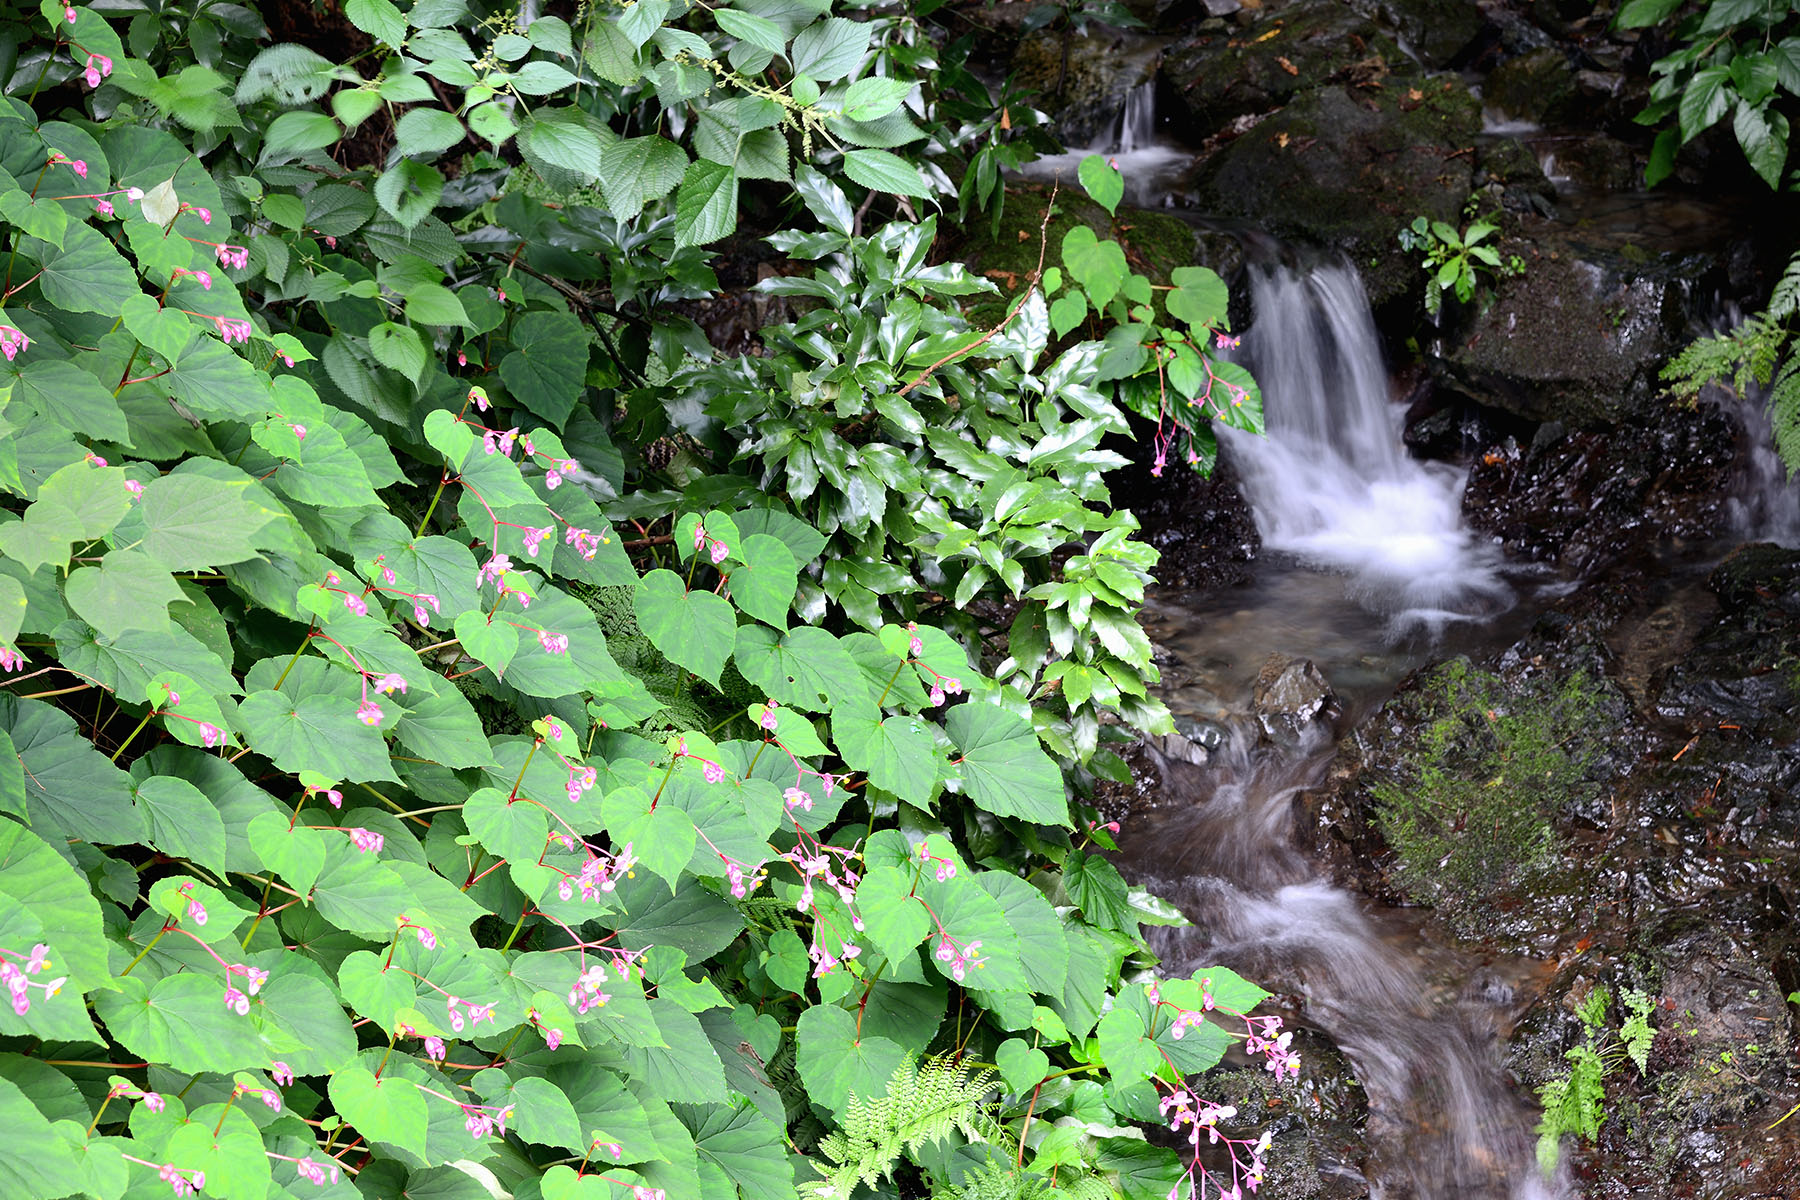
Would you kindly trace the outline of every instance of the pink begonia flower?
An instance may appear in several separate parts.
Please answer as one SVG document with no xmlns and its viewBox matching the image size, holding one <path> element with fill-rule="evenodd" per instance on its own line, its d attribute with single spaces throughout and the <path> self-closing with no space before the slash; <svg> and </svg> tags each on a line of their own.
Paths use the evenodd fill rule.
<svg viewBox="0 0 1800 1200">
<path fill-rule="evenodd" d="M 810 812 L 814 803 L 809 793 L 797 787 L 789 787 L 784 793 L 786 808 L 790 811 L 798 807 Z"/>
<path fill-rule="evenodd" d="M 558 488 L 562 481 L 562 475 L 554 469 L 546 470 L 546 486 L 548 490 L 554 490 Z"/>
<path fill-rule="evenodd" d="M 241 1015 L 247 1015 L 250 1007 L 248 996 L 242 991 L 229 984 L 225 990 L 223 1000 L 225 1007 Z"/>
<path fill-rule="evenodd" d="M 98 199 L 95 206 L 96 212 L 99 216 L 106 217 L 110 217 L 114 215 L 114 209 L 110 201 L 103 199 Z"/>
<path fill-rule="evenodd" d="M 275 1089 L 264 1089 L 261 1095 L 262 1100 L 266 1106 L 276 1112 L 280 1112 L 282 1107 L 281 1096 Z"/>
<path fill-rule="evenodd" d="M 247 267 L 248 257 L 247 247 L 235 246 L 221 244 L 215 248 L 217 257 L 221 264 L 228 268 L 243 269 Z"/>
<path fill-rule="evenodd" d="M 930 690 L 929 695 L 929 704 L 934 707 L 942 705 L 945 701 L 945 694 L 943 689 L 939 686 L 934 685 Z"/>
<path fill-rule="evenodd" d="M 558 1049 L 563 1040 L 564 1036 L 563 1032 L 559 1029 L 551 1029 L 545 1034 L 546 1045 L 548 1049 L 553 1051 Z"/>
<path fill-rule="evenodd" d="M 703 775 L 706 781 L 711 784 L 716 784 L 722 781 L 724 777 L 724 770 L 717 764 L 709 761 L 704 764 Z"/>
<path fill-rule="evenodd" d="M 423 926 L 415 926 L 416 934 L 418 940 L 428 951 L 437 948 L 437 941 L 432 930 Z"/>
<path fill-rule="evenodd" d="M 245 966 L 244 970 L 247 980 L 247 991 L 252 996 L 257 995 L 268 979 L 270 974 L 268 970 Z"/>
<path fill-rule="evenodd" d="M 344 606 L 358 616 L 367 615 L 367 604 L 361 597 L 353 593 L 345 592 L 344 597 Z"/>
<path fill-rule="evenodd" d="M 212 279 L 211 274 L 203 270 L 199 270 L 191 272 L 192 276 L 202 285 L 203 289 L 209 290 L 212 284 Z"/>
<path fill-rule="evenodd" d="M 65 4 L 63 12 L 66 20 L 69 24 L 75 24 L 77 21 L 77 10 L 71 5 Z"/>
<path fill-rule="evenodd" d="M 553 531 L 552 527 L 541 528 L 529 527 L 522 530 L 522 539 L 524 548 L 529 557 L 536 558 L 539 547 L 544 537 Z"/>
<path fill-rule="evenodd" d="M 363 699 L 356 710 L 356 718 L 368 727 L 378 727 L 382 721 L 383 715 L 381 708 L 374 701 Z"/>
<path fill-rule="evenodd" d="M 428 1036 L 424 1041 L 424 1048 L 427 1058 L 433 1061 L 441 1062 L 446 1058 L 447 1050 L 444 1041 L 440 1038 L 433 1036 Z"/>
<path fill-rule="evenodd" d="M 327 789 L 325 794 L 329 802 L 335 810 L 342 807 L 342 794 L 340 790 L 334 789 Z"/>
<path fill-rule="evenodd" d="M 30 346 L 32 340 L 18 328 L 0 324 L 0 354 L 3 354 L 7 361 L 11 361 L 20 353 Z"/>
<path fill-rule="evenodd" d="M 21 652 L 11 647 L 0 645 L 0 670 L 9 671 L 20 669 L 24 665 L 25 659 Z"/>
<path fill-rule="evenodd" d="M 710 548 L 709 556 L 712 563 L 716 565 L 724 560 L 728 553 L 728 548 L 724 540 L 714 540 Z"/>
<path fill-rule="evenodd" d="M 85 179 L 88 172 L 87 164 L 82 160 L 74 160 L 69 164 L 77 176 Z"/>
<path fill-rule="evenodd" d="M 190 900 L 186 909 L 187 916 L 197 925 L 204 926 L 208 920 L 208 914 L 203 904 L 197 900 Z"/>
<path fill-rule="evenodd" d="M 294 1077 L 293 1072 L 287 1063 L 283 1061 L 276 1061 L 272 1064 L 271 1077 L 277 1084 L 285 1086 L 293 1085 Z"/>
<path fill-rule="evenodd" d="M 124 484 L 127 491 L 135 498 L 141 498 L 144 488 L 142 483 L 135 480 L 126 480 Z"/>
<path fill-rule="evenodd" d="M 357 849 L 365 853 L 373 853 L 378 852 L 383 848 L 384 840 L 383 835 L 360 827 L 355 827 L 347 831 L 353 843 Z"/>
<path fill-rule="evenodd" d="M 392 694 L 396 689 L 404 695 L 408 689 L 404 677 L 394 673 L 387 673 L 373 683 L 377 690 L 383 694 Z"/>
<path fill-rule="evenodd" d="M 538 636 L 538 640 L 545 651 L 552 654 L 567 653 L 569 646 L 569 641 L 566 635 L 555 634 L 548 631 L 540 630 Z"/>
<path fill-rule="evenodd" d="M 776 730 L 778 725 L 778 719 L 774 711 L 777 706 L 777 702 L 771 699 L 766 702 L 765 708 L 759 719 L 759 724 L 764 730 L 772 732 Z"/>
<path fill-rule="evenodd" d="M 142 1101 L 147 1109 L 153 1113 L 160 1113 L 164 1110 L 166 1102 L 163 1096 L 154 1092 L 142 1095 Z"/>
</svg>

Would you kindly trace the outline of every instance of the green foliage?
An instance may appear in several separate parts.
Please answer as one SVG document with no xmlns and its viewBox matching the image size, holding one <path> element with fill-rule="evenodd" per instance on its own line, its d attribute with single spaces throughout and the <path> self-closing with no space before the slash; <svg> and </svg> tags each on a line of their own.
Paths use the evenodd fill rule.
<svg viewBox="0 0 1800 1200">
<path fill-rule="evenodd" d="M 1800 469 L 1800 358 L 1786 357 L 1792 332 L 1791 321 L 1800 307 L 1800 254 L 1791 259 L 1771 295 L 1768 305 L 1730 330 L 1697 339 L 1675 356 L 1663 369 L 1662 377 L 1676 397 L 1691 401 L 1710 383 L 1727 384 L 1741 394 L 1754 387 L 1767 389 L 1765 401 L 1771 420 L 1776 449 L 1791 476 Z"/>
<path fill-rule="evenodd" d="M 1659 131 L 1646 170 L 1646 182 L 1653 186 L 1672 172 L 1678 148 L 1729 116 L 1736 141 L 1752 168 L 1772 188 L 1781 189 L 1788 156 L 1792 98 L 1800 93 L 1800 4 L 1755 0 L 1730 0 L 1720 3 L 1691 3 L 1686 0 L 1629 0 L 1619 10 L 1615 24 L 1627 30 L 1667 24 L 1677 48 L 1652 64 L 1650 103 L 1635 119 L 1641 124 L 1655 127 L 1675 118 L 1675 124 Z"/>
<path fill-rule="evenodd" d="M 1412 772 L 1380 780 L 1374 787 L 1380 831 L 1399 856 L 1399 879 L 1412 893 L 1461 919 L 1479 910 L 1484 899 L 1541 860 L 1550 845 L 1553 815 L 1585 789 L 1584 773 L 1599 745 L 1588 731 L 1599 695 L 1580 671 L 1559 685 L 1538 679 L 1510 687 L 1459 657 L 1422 678 L 1414 696 L 1423 720 Z"/>
<path fill-rule="evenodd" d="M 1460 303 L 1469 303 L 1485 276 L 1505 277 L 1523 274 L 1524 262 L 1517 254 L 1502 259 L 1499 251 L 1486 241 L 1498 231 L 1498 226 L 1486 220 L 1472 220 L 1461 230 L 1443 221 L 1435 221 L 1421 215 L 1399 233 L 1398 239 L 1403 249 L 1424 251 L 1420 266 L 1427 275 L 1425 302 L 1426 312 L 1435 321 L 1439 316 L 1445 291 L 1452 292 Z"/>
<path fill-rule="evenodd" d="M 1238 342 L 1229 336 L 1228 289 L 1217 273 L 1203 266 L 1174 267 L 1169 285 L 1154 285 L 1147 276 L 1132 270 L 1120 242 L 1099 237 L 1092 228 L 1078 224 L 1064 234 L 1059 245 L 1060 264 L 1043 272 L 1041 286 L 1048 303 L 1048 325 L 1058 339 L 1082 329 L 1101 340 L 1093 376 L 1119 405 L 1155 423 L 1153 475 L 1160 476 L 1173 453 L 1203 475 L 1209 474 L 1218 456 L 1213 422 L 1261 433 L 1263 426 L 1260 388 L 1244 368 L 1216 353 Z M 1101 155 L 1088 155 L 1079 166 L 1079 181 L 1093 200 L 1114 217 L 1125 188 L 1117 169 Z"/>
<path fill-rule="evenodd" d="M 1562 1137 L 1568 1134 L 1589 1142 L 1596 1140 L 1605 1114 L 1605 1078 L 1627 1058 L 1635 1064 L 1640 1075 L 1646 1073 L 1649 1046 L 1655 1035 L 1647 1020 L 1654 1007 L 1653 997 L 1634 989 L 1623 989 L 1620 995 L 1629 1014 L 1615 1035 L 1606 1022 L 1610 995 L 1604 987 L 1593 988 L 1575 1010 L 1582 1027 L 1582 1042 L 1564 1053 L 1570 1069 L 1538 1088 L 1543 1115 L 1538 1128 L 1537 1159 L 1546 1174 L 1553 1172 L 1560 1158 Z"/>
<path fill-rule="evenodd" d="M 895 1069 L 880 1097 L 869 1099 L 853 1094 L 845 1108 L 839 1129 L 822 1140 L 820 1149 L 835 1165 L 815 1190 L 819 1196 L 849 1196 L 859 1182 L 872 1188 L 880 1175 L 889 1174 L 904 1152 L 917 1151 L 927 1143 L 940 1143 L 958 1133 L 970 1143 L 992 1142 L 1006 1137 L 984 1102 L 994 1080 L 992 1072 L 974 1071 L 949 1059 L 930 1060 L 921 1066 L 908 1059 Z"/>
<path fill-rule="evenodd" d="M 898 220 L 895 196 L 956 194 L 932 158 L 952 142 L 928 97 L 932 45 L 913 16 L 835 16 L 826 4 L 580 6 L 549 17 L 438 1 L 345 0 L 352 41 L 336 59 L 268 37 L 248 7 L 41 8 L 19 17 L 0 110 L 0 345 L 0 955 L 7 985 L 0 1115 L 40 1154 L 0 1168 L 8 1197 L 117 1196 L 199 1186 L 210 1196 L 455 1194 L 475 1167 L 520 1198 L 790 1196 L 837 1170 L 915 1173 L 927 1187 L 1097 1194 L 1121 1177 L 1180 1176 L 1180 1156 L 1116 1134 L 1216 1062 L 1234 1037 L 1292 1070 L 1257 991 L 1223 970 L 1149 990 L 1140 922 L 1180 918 L 1118 877 L 1085 796 L 1096 774 L 1123 770 L 1102 742 L 1166 723 L 1138 610 L 1154 554 L 1107 504 L 1102 436 L 1125 420 L 1089 379 L 1109 349 L 1092 341 L 1049 355 L 1047 304 L 1028 289 L 1008 330 L 977 335 L 955 305 L 986 285 L 930 260 L 935 227 Z M 806 302 L 757 357 L 725 358 L 689 313 L 721 290 L 706 246 L 796 197 L 815 223 L 770 237 L 811 279 L 777 273 L 764 292 Z M 1198 279 L 1168 309 L 1192 323 L 1218 295 Z M 972 1132 L 1015 1156 L 976 1162 Z"/>
</svg>

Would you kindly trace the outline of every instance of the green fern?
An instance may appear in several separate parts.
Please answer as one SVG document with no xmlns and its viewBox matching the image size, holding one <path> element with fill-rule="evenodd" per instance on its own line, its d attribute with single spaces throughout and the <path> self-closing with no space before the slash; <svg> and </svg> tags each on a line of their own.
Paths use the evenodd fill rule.
<svg viewBox="0 0 1800 1200">
<path fill-rule="evenodd" d="M 1624 1005 L 1630 1014 L 1623 1023 L 1619 1035 L 1625 1053 L 1637 1067 L 1641 1076 L 1647 1073 L 1648 1054 L 1655 1032 L 1648 1023 L 1648 1017 L 1654 1006 L 1654 1000 L 1645 993 L 1632 989 L 1623 989 L 1621 995 Z"/>
<path fill-rule="evenodd" d="M 955 1200 L 1117 1200 L 1118 1192 L 1105 1175 L 1094 1170 L 1074 1167 L 1067 1163 L 1059 1164 L 1054 1179 L 1036 1172 L 1018 1169 L 1014 1163 L 999 1155 L 992 1155 L 987 1162 L 969 1171 L 959 1184 L 943 1186 L 933 1194 Z"/>
<path fill-rule="evenodd" d="M 1752 386 L 1769 387 L 1766 403 L 1773 427 L 1776 450 L 1791 476 L 1800 470 L 1800 358 L 1784 359 L 1792 332 L 1787 323 L 1800 309 L 1800 253 L 1790 260 L 1764 311 L 1748 318 L 1732 331 L 1700 338 L 1677 354 L 1664 368 L 1661 376 L 1676 397 L 1691 400 L 1710 382 L 1727 382 L 1741 394 Z"/>
<path fill-rule="evenodd" d="M 1548 1173 L 1554 1170 L 1560 1156 L 1560 1139 L 1565 1134 L 1574 1134 L 1579 1138 L 1590 1141 L 1597 1139 L 1604 1100 L 1604 1065 L 1599 1054 L 1588 1045 L 1580 1045 L 1565 1053 L 1572 1065 L 1568 1073 L 1551 1080 L 1539 1090 L 1544 1113 L 1538 1128 L 1537 1156 L 1541 1167 Z"/>
<path fill-rule="evenodd" d="M 858 1182 L 873 1187 L 879 1175 L 890 1175 L 902 1154 L 959 1133 L 970 1142 L 1004 1142 L 1008 1139 L 984 1098 L 996 1080 L 993 1071 L 972 1072 L 968 1066 L 946 1058 L 932 1059 L 920 1066 L 909 1058 L 894 1071 L 884 1096 L 871 1100 L 852 1096 L 837 1131 L 824 1138 L 819 1147 L 836 1166 L 812 1189 L 818 1197 L 848 1197 Z"/>
</svg>

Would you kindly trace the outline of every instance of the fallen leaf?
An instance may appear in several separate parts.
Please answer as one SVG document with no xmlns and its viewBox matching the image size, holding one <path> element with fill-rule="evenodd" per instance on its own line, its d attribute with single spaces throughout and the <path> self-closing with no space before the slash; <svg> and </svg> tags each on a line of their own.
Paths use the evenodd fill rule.
<svg viewBox="0 0 1800 1200">
<path fill-rule="evenodd" d="M 1278 56 L 1276 62 L 1281 66 L 1284 71 L 1293 76 L 1297 76 L 1298 72 L 1297 68 L 1285 56 Z"/>
</svg>

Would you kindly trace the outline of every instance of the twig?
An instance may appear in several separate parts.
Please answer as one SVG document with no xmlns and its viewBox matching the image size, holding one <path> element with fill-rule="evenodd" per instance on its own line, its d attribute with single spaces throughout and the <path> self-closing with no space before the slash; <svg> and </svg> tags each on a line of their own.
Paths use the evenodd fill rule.
<svg viewBox="0 0 1800 1200">
<path fill-rule="evenodd" d="M 1051 194 L 1046 203 L 1045 213 L 1040 229 L 1040 253 L 1038 262 L 1028 281 L 1026 290 L 1001 321 L 977 340 L 939 359 L 900 389 L 897 395 L 904 396 L 931 377 L 937 370 L 977 349 L 1004 331 L 1038 287 L 1043 273 L 1045 256 L 1047 249 L 1047 231 L 1053 212 L 1058 185 L 1053 183 Z"/>
<path fill-rule="evenodd" d="M 644 380 L 624 362 L 612 340 L 610 332 L 601 322 L 599 309 L 578 289 L 561 280 L 545 274 L 515 259 L 508 267 L 535 277 L 556 289 L 581 309 L 600 338 L 608 354 L 623 375 L 635 385 L 642 386 Z M 631 320 L 627 314 L 615 312 L 609 314 L 621 320 Z"/>
</svg>

